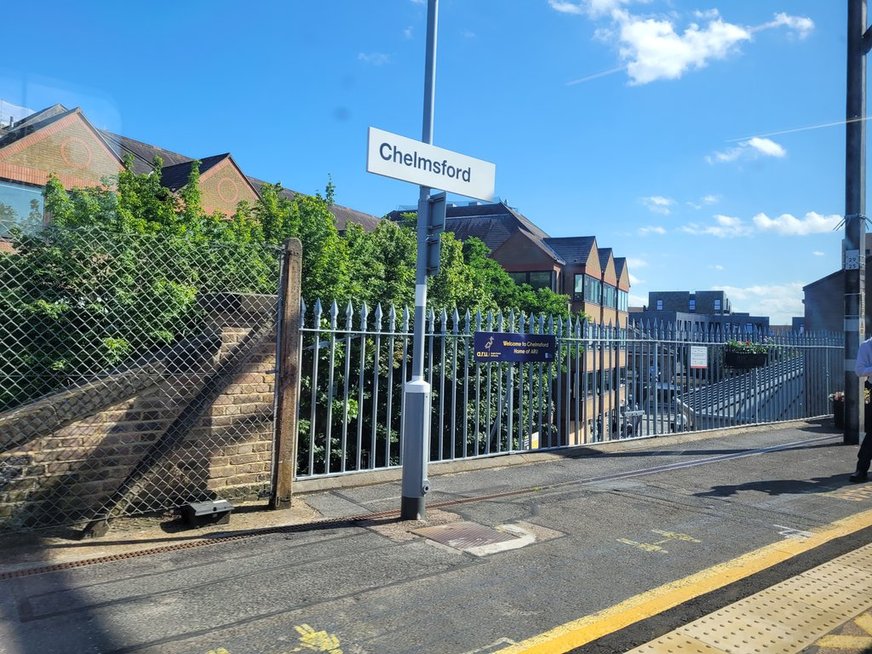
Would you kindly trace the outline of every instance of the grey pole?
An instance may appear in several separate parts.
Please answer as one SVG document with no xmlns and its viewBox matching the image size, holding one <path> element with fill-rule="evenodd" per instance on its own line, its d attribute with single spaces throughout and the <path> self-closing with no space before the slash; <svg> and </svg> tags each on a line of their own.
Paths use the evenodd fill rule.
<svg viewBox="0 0 872 654">
<path fill-rule="evenodd" d="M 429 187 L 420 186 L 417 220 L 417 250 L 412 373 L 411 379 L 405 386 L 404 442 L 402 483 L 401 520 L 426 520 L 426 508 L 424 496 L 430 489 L 426 474 L 430 445 L 430 384 L 424 379 L 424 349 L 427 290 L 427 247 L 428 227 L 430 222 Z M 431 145 L 433 138 L 433 116 L 435 89 L 435 70 L 438 0 L 428 0 L 428 7 L 423 114 L 422 141 Z"/>
<path fill-rule="evenodd" d="M 866 68 L 865 55 L 869 49 L 869 37 L 867 31 L 867 0 L 848 0 L 846 139 L 845 234 L 843 258 L 844 279 L 845 335 L 845 365 L 844 444 L 857 444 L 860 434 L 864 429 L 863 388 L 854 370 L 859 345 L 865 338 L 865 198 L 866 172 L 865 160 Z"/>
</svg>

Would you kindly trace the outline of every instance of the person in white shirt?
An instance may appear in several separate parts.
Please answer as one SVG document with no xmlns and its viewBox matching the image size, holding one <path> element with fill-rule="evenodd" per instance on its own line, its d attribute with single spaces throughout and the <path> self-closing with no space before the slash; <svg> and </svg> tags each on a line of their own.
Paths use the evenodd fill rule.
<svg viewBox="0 0 872 654">
<path fill-rule="evenodd" d="M 866 433 L 859 450 L 856 471 L 849 477 L 849 481 L 856 483 L 868 481 L 868 474 L 872 457 L 872 421 L 869 410 L 866 410 Z M 872 376 L 872 337 L 859 344 L 855 367 L 855 371 L 858 376 L 867 378 L 866 384 L 869 385 L 868 377 Z"/>
</svg>

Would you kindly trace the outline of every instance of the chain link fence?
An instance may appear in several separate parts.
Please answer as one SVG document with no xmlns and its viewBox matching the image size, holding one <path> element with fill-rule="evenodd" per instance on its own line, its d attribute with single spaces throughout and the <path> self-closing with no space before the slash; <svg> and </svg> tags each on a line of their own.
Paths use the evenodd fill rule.
<svg viewBox="0 0 872 654">
<path fill-rule="evenodd" d="M 13 232 L 0 251 L 0 530 L 74 524 L 172 508 L 188 502 L 210 499 L 250 499 L 268 496 L 271 483 L 274 394 L 276 299 L 281 260 L 280 251 L 187 235 L 125 233 L 108 227 L 68 228 L 49 226 L 35 233 Z"/>
</svg>

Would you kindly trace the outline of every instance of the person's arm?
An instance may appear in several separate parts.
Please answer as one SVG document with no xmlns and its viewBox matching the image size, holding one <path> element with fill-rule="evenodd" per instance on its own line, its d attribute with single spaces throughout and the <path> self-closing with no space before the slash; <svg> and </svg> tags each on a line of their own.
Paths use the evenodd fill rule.
<svg viewBox="0 0 872 654">
<path fill-rule="evenodd" d="M 867 377 L 872 376 L 872 343 L 865 341 L 859 346 L 855 367 L 855 373 L 861 377 Z"/>
</svg>

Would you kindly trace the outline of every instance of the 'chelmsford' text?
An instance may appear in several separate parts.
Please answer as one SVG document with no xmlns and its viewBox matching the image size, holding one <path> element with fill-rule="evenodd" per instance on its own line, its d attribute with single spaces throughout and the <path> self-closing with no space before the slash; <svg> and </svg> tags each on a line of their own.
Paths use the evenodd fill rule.
<svg viewBox="0 0 872 654">
<path fill-rule="evenodd" d="M 447 159 L 437 161 L 419 156 L 417 152 L 405 153 L 389 143 L 385 142 L 379 146 L 379 153 L 382 159 L 402 165 L 427 171 L 431 173 L 461 180 L 465 182 L 471 182 L 471 167 L 461 168 L 450 164 Z"/>
</svg>

